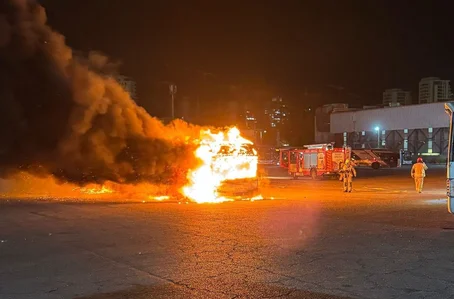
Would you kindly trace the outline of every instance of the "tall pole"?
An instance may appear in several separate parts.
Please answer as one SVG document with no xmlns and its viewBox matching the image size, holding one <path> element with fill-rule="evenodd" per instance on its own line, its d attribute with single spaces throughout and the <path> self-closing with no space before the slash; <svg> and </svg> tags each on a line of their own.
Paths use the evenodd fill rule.
<svg viewBox="0 0 454 299">
<path fill-rule="evenodd" d="M 375 131 L 377 132 L 377 148 L 380 148 L 380 127 L 376 126 L 378 127 L 375 127 Z"/>
<path fill-rule="evenodd" d="M 380 148 L 380 132 L 378 129 L 377 134 L 377 148 Z"/>
<path fill-rule="evenodd" d="M 171 116 L 172 120 L 175 119 L 175 114 L 174 101 L 174 97 L 177 91 L 177 86 L 174 84 L 170 84 L 169 87 L 169 89 L 171 97 Z"/>
<path fill-rule="evenodd" d="M 172 109 L 171 107 L 172 111 L 172 117 L 171 115 L 172 119 L 175 119 L 174 106 L 174 96 L 173 92 L 171 98 L 172 96 Z"/>
</svg>

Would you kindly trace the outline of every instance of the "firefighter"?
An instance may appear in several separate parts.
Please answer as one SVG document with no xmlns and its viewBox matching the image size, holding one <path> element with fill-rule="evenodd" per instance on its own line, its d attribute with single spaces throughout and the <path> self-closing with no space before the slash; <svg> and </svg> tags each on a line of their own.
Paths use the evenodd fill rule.
<svg viewBox="0 0 454 299">
<path fill-rule="evenodd" d="M 351 192 L 352 190 L 352 185 L 353 177 L 356 177 L 356 171 L 353 165 L 349 159 L 347 159 L 343 165 L 342 167 L 341 174 L 341 178 L 343 181 L 343 188 L 344 192 Z"/>
<path fill-rule="evenodd" d="M 421 193 L 423 188 L 424 178 L 426 174 L 425 172 L 428 168 L 421 157 L 419 157 L 416 162 L 413 166 L 411 170 L 411 175 L 415 182 L 416 192 Z"/>
</svg>

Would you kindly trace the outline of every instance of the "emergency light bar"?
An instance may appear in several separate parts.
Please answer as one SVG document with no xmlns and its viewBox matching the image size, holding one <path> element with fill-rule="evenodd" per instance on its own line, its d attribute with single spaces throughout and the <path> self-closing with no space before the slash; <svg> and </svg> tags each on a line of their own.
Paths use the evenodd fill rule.
<svg viewBox="0 0 454 299">
<path fill-rule="evenodd" d="M 321 144 L 304 145 L 305 148 L 310 149 L 315 149 L 332 148 L 334 143 L 333 141 L 333 143 Z"/>
</svg>

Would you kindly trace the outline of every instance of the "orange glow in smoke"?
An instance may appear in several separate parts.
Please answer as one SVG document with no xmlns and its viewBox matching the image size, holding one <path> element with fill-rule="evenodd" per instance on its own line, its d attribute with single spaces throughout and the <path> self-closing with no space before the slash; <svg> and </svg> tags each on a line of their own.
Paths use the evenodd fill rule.
<svg viewBox="0 0 454 299">
<path fill-rule="evenodd" d="M 252 147 L 252 142 L 240 136 L 240 131 L 236 128 L 232 128 L 225 132 L 213 133 L 209 130 L 202 131 L 197 150 L 195 152 L 196 157 L 201 160 L 201 164 L 198 168 L 189 171 L 188 176 L 189 183 L 182 189 L 182 193 L 190 199 L 198 203 L 215 203 L 232 200 L 218 194 L 218 190 L 225 181 L 231 180 L 253 178 L 257 177 L 257 165 L 258 161 L 257 152 Z"/>
</svg>

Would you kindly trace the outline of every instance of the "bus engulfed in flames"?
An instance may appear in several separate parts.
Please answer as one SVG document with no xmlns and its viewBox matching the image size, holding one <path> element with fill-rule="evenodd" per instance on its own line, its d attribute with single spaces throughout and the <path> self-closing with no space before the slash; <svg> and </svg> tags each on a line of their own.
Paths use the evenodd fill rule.
<svg viewBox="0 0 454 299">
<path fill-rule="evenodd" d="M 196 157 L 202 162 L 197 168 L 188 172 L 188 179 L 189 183 L 182 189 L 182 193 L 191 200 L 198 203 L 215 203 L 234 200 L 228 195 L 232 195 L 236 192 L 247 191 L 258 188 L 257 175 L 257 170 L 258 158 L 252 142 L 240 136 L 240 131 L 236 128 L 232 128 L 225 132 L 213 133 L 209 130 L 202 131 L 198 147 L 195 153 Z"/>
<path fill-rule="evenodd" d="M 199 131 L 197 140 L 193 141 L 196 149 L 193 154 L 199 161 L 196 167 L 187 170 L 186 185 L 180 185 L 170 186 L 166 184 L 124 184 L 107 181 L 100 185 L 96 184 L 90 184 L 83 186 L 77 186 L 70 183 L 57 182 L 53 177 L 47 177 L 39 178 L 24 172 L 18 174 L 9 181 L 0 181 L 0 196 L 11 198 L 32 198 L 68 200 L 106 200 L 133 201 L 138 200 L 142 202 L 155 201 L 164 201 L 176 199 L 180 200 L 182 195 L 185 201 L 189 200 L 198 203 L 218 203 L 237 199 L 254 201 L 263 199 L 258 191 L 258 156 L 252 142 L 242 137 L 236 127 L 231 129 L 214 133 L 208 129 Z"/>
</svg>

